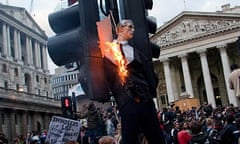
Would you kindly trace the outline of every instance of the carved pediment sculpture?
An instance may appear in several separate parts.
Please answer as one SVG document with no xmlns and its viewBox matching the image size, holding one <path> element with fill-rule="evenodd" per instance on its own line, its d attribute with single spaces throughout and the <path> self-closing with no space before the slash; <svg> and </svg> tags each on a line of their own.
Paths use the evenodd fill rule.
<svg viewBox="0 0 240 144">
<path fill-rule="evenodd" d="M 156 39 L 152 40 L 161 46 L 162 45 L 167 45 L 173 43 L 184 41 L 192 39 L 209 35 L 224 31 L 230 30 L 240 26 L 240 18 L 236 19 L 215 19 L 217 18 L 211 19 L 201 19 L 192 17 L 186 17 L 181 21 L 177 24 L 168 29 L 165 29 L 164 32 L 159 31 L 160 35 L 158 35 Z"/>
</svg>

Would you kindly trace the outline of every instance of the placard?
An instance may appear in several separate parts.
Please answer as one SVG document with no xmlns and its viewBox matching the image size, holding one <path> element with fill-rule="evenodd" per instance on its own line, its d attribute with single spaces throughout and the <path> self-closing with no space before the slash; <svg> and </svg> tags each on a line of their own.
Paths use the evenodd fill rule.
<svg viewBox="0 0 240 144">
<path fill-rule="evenodd" d="M 65 118 L 58 116 L 53 116 L 51 121 L 49 127 L 46 140 L 49 144 L 64 144 L 65 142 L 72 141 L 77 141 L 77 139 L 79 135 L 81 125 L 80 121 L 73 120 Z"/>
</svg>

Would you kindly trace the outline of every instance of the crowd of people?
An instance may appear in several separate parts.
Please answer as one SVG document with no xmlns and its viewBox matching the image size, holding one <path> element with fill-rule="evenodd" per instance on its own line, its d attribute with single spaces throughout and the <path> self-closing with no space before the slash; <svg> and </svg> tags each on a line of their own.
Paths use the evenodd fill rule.
<svg viewBox="0 0 240 144">
<path fill-rule="evenodd" d="M 96 107 L 96 105 L 92 102 L 91 102 L 88 104 L 83 105 L 78 116 L 79 119 L 81 119 L 82 125 L 81 129 L 79 142 L 81 142 L 81 144 L 98 144 L 99 139 L 103 136 L 108 136 L 113 137 L 117 136 L 118 126 L 119 123 L 117 118 L 115 114 L 116 110 L 114 106 L 107 109 Z"/>
<path fill-rule="evenodd" d="M 183 111 L 177 106 L 172 105 L 172 106 L 168 108 L 164 108 L 157 113 L 160 124 L 161 129 L 163 129 L 166 144 L 226 144 L 224 143 L 232 144 L 236 144 L 240 143 L 240 108 L 235 107 L 232 105 L 222 107 L 214 108 L 209 104 L 206 103 L 197 108 L 193 106 L 191 110 Z M 84 118 L 87 118 L 88 122 L 82 125 L 81 136 L 79 142 L 82 144 L 96 144 L 101 143 L 99 139 L 103 137 L 108 140 L 114 139 L 115 143 L 118 144 L 120 143 L 121 135 L 119 127 L 119 121 L 117 120 L 116 113 L 114 113 L 114 108 L 110 108 L 106 110 L 99 108 L 95 107 L 94 103 L 90 103 L 88 107 L 94 107 L 95 115 L 96 116 L 90 115 L 94 113 L 92 108 L 88 108 L 87 112 L 84 112 Z M 145 138 L 140 134 L 139 137 L 139 143 L 147 143 Z M 93 122 L 98 124 L 93 127 L 91 126 Z M 93 121 L 91 117 L 97 118 Z"/>
<path fill-rule="evenodd" d="M 190 110 L 182 112 L 178 107 L 173 108 L 165 109 L 161 112 L 159 112 L 159 119 L 163 128 L 166 133 L 167 143 L 178 144 L 232 144 L 236 144 L 240 143 L 239 137 L 240 135 L 240 109 L 235 107 L 231 105 L 224 107 L 214 108 L 209 104 L 205 104 L 198 108 L 194 107 Z"/>
<path fill-rule="evenodd" d="M 157 113 L 160 124 L 161 129 L 163 129 L 164 133 L 164 137 L 167 144 L 232 144 L 236 144 L 240 143 L 240 108 L 234 107 L 231 105 L 223 107 L 215 108 L 211 108 L 213 107 L 209 104 L 206 103 L 199 107 L 200 108 L 193 107 L 189 110 L 183 111 L 177 106 L 172 105 L 172 106 L 168 108 L 164 108 Z M 78 116 L 82 123 L 81 130 L 79 134 L 79 139 L 75 142 L 69 142 L 67 143 L 94 144 L 101 144 L 112 143 L 119 144 L 121 140 L 121 131 L 118 118 L 119 118 L 116 112 L 115 106 L 111 107 L 107 109 L 99 108 L 92 102 L 88 104 L 83 106 Z M 43 131 L 41 132 L 35 132 L 29 133 L 25 136 L 17 136 L 13 142 L 9 142 L 3 133 L 0 133 L 0 144 L 10 143 L 19 144 L 43 144 L 46 137 L 47 131 Z M 139 134 L 139 142 L 147 144 L 147 142 L 142 142 L 147 140 Z"/>
<path fill-rule="evenodd" d="M 29 132 L 25 135 L 17 135 L 16 138 L 13 139 L 13 141 L 9 141 L 5 134 L 1 132 L 0 133 L 0 144 L 45 144 L 45 143 L 47 132 L 46 130 L 41 131 L 43 132 L 39 132 L 35 131 Z"/>
</svg>

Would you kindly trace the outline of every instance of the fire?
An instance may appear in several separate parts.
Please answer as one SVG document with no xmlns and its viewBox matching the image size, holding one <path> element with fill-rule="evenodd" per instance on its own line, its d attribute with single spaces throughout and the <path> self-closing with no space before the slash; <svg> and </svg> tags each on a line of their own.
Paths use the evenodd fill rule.
<svg viewBox="0 0 240 144">
<path fill-rule="evenodd" d="M 112 61 L 118 66 L 119 70 L 119 74 L 121 81 L 122 84 L 124 84 L 126 80 L 126 75 L 127 77 L 128 73 L 126 66 L 126 62 L 127 62 L 122 53 L 120 49 L 120 45 L 116 42 L 107 42 L 105 43 L 104 52 L 103 50 L 104 54 L 105 55 L 109 58 L 110 55 Z"/>
</svg>

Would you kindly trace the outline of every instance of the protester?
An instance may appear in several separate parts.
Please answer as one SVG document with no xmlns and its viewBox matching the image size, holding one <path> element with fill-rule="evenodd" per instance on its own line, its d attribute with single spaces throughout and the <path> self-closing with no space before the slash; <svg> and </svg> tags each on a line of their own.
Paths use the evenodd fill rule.
<svg viewBox="0 0 240 144">
<path fill-rule="evenodd" d="M 180 124 L 180 130 L 177 135 L 178 139 L 178 143 L 181 144 L 188 144 L 190 141 L 192 137 L 189 129 L 189 125 L 187 121 L 186 121 Z"/>
<path fill-rule="evenodd" d="M 108 136 L 114 136 L 115 134 L 115 129 L 114 125 L 112 121 L 112 115 L 110 114 L 108 114 L 107 118 L 105 124 L 106 122 L 106 131 Z"/>
<path fill-rule="evenodd" d="M 156 96 L 156 83 L 150 82 L 149 77 L 149 72 L 147 72 L 148 67 L 147 63 L 149 62 L 137 49 L 129 45 L 128 41 L 133 38 L 134 31 L 135 31 L 133 23 L 131 20 L 122 20 L 118 25 L 116 30 L 117 38 L 113 42 L 119 45 L 120 52 L 123 59 L 122 63 L 115 59 L 114 58 L 112 53 L 104 53 L 104 66 L 107 80 L 108 80 L 110 89 L 116 101 L 120 114 L 121 119 L 122 135 L 122 144 L 134 144 L 138 142 L 138 136 L 140 132 L 143 132 L 149 143 L 150 144 L 164 144 L 163 132 L 159 126 L 160 125 L 157 116 L 157 112 L 152 98 Z M 120 63 L 124 67 L 128 74 L 121 77 L 119 71 L 120 66 L 118 64 Z M 111 48 L 108 50 L 112 50 Z M 154 73 L 153 71 L 150 73 Z M 148 49 L 148 47 L 145 48 Z"/>
<path fill-rule="evenodd" d="M 208 144 L 209 142 L 208 138 L 208 134 L 207 132 L 203 132 L 202 129 L 202 125 L 200 121 L 197 121 L 195 120 L 190 123 L 190 128 L 192 133 L 192 137 L 190 141 L 190 144 Z"/>
<path fill-rule="evenodd" d="M 103 135 L 103 133 L 101 131 L 101 119 L 99 113 L 98 113 L 96 105 L 92 102 L 86 107 L 84 108 L 87 108 L 87 112 L 86 110 L 85 113 L 83 113 L 77 116 L 80 118 L 87 118 L 87 129 L 84 136 L 83 141 L 85 141 L 89 139 L 90 143 L 91 144 L 96 144 L 97 142 L 97 138 Z"/>
<path fill-rule="evenodd" d="M 222 130 L 220 131 L 219 132 L 219 137 L 220 143 L 225 144 L 238 144 L 238 140 L 234 133 L 236 130 L 237 132 L 237 127 L 233 124 L 234 118 L 234 116 L 229 114 L 227 114 L 224 119 L 225 122 L 223 123 L 225 124 Z"/>
<path fill-rule="evenodd" d="M 180 122 L 176 121 L 174 122 L 174 126 L 171 130 L 170 137 L 171 135 L 172 144 L 178 144 L 178 140 L 177 135 L 179 131 L 180 125 L 179 127 L 179 123 Z"/>
</svg>

